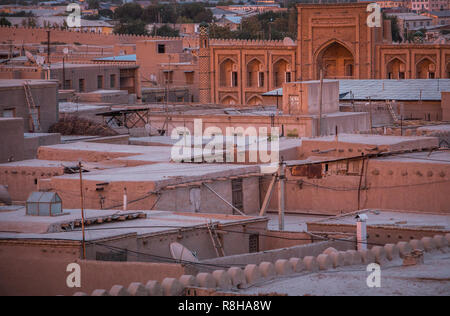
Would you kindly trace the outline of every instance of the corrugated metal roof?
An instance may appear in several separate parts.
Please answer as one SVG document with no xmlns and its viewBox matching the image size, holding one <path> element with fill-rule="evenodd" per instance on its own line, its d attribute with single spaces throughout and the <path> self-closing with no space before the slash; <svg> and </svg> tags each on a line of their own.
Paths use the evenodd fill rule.
<svg viewBox="0 0 450 316">
<path fill-rule="evenodd" d="M 123 61 L 136 62 L 136 54 L 132 54 L 128 55 L 125 55 L 108 57 L 95 59 L 97 61 Z"/>
<path fill-rule="evenodd" d="M 339 80 L 339 92 L 341 100 L 365 100 L 369 98 L 373 100 L 399 100 L 408 101 L 421 100 L 440 101 L 442 91 L 450 91 L 450 79 L 416 79 L 394 80 L 385 79 L 381 80 L 374 80 Z M 263 94 L 263 96 L 277 96 L 283 96 L 283 89 L 279 88 Z"/>
</svg>

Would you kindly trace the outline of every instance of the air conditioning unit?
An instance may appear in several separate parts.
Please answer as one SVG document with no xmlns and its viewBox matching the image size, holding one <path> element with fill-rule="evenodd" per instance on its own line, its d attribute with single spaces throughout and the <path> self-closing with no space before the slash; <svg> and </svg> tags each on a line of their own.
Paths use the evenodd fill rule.
<svg viewBox="0 0 450 316">
<path fill-rule="evenodd" d="M 233 64 L 232 69 L 234 71 L 238 71 L 238 65 L 237 64 Z"/>
</svg>

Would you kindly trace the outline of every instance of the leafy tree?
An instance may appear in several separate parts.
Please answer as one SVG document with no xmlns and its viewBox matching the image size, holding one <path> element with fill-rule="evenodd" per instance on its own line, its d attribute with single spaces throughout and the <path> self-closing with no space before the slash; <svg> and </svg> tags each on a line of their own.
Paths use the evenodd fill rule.
<svg viewBox="0 0 450 316">
<path fill-rule="evenodd" d="M 0 26 L 12 26 L 12 25 L 5 17 L 1 17 L 0 20 Z"/>
<path fill-rule="evenodd" d="M 209 27 L 209 34 L 210 38 L 226 39 L 230 39 L 235 38 L 236 34 L 232 31 L 231 31 L 229 27 L 223 27 L 216 24 L 211 24 Z"/>
<path fill-rule="evenodd" d="M 116 25 L 113 31 L 116 34 L 123 34 L 142 35 L 148 35 L 148 32 L 146 28 L 146 24 L 142 21 L 140 20 L 136 20 L 138 21 L 134 21 L 122 23 Z"/>
<path fill-rule="evenodd" d="M 143 10 L 142 8 L 139 4 L 135 3 L 127 3 L 117 8 L 114 12 L 114 18 L 119 20 L 122 22 L 127 22 L 140 20 L 143 14 Z"/>
<path fill-rule="evenodd" d="M 179 35 L 179 31 L 172 28 L 168 25 L 166 24 L 156 29 L 156 34 L 157 36 L 172 37 L 178 37 Z"/>
<path fill-rule="evenodd" d="M 98 12 L 100 16 L 109 18 L 113 18 L 114 14 L 114 12 L 108 9 L 100 9 Z"/>
<path fill-rule="evenodd" d="M 88 5 L 89 9 L 99 9 L 100 7 L 100 1 L 98 0 L 88 0 Z"/>
<path fill-rule="evenodd" d="M 388 16 L 384 14 L 383 15 L 383 19 L 390 20 L 391 22 L 391 28 L 392 40 L 395 42 L 402 42 L 402 38 L 400 33 L 400 29 L 398 24 L 397 17 L 395 16 Z"/>
</svg>

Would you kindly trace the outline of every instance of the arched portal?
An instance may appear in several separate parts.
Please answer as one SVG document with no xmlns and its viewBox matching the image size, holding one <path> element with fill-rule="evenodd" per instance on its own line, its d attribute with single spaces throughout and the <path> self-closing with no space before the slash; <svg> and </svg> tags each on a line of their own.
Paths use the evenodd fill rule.
<svg viewBox="0 0 450 316">
<path fill-rule="evenodd" d="M 234 105 L 236 104 L 236 100 L 232 97 L 231 96 L 227 96 L 223 98 L 221 104 L 228 105 Z"/>
<path fill-rule="evenodd" d="M 425 58 L 419 62 L 416 66 L 416 78 L 419 79 L 431 79 L 435 78 L 436 66 L 434 62 L 427 58 Z"/>
<path fill-rule="evenodd" d="M 247 105 L 262 105 L 263 103 L 261 98 L 257 96 L 254 96 L 252 97 L 248 100 Z"/>
<path fill-rule="evenodd" d="M 346 47 L 341 44 L 337 42 L 333 42 L 327 46 L 318 54 L 317 63 L 317 68 L 318 72 L 317 74 L 317 78 L 320 78 L 320 70 L 323 69 L 324 73 L 324 78 L 333 79 L 350 79 L 354 78 L 354 59 L 353 55 Z"/>
<path fill-rule="evenodd" d="M 406 67 L 404 62 L 397 58 L 394 58 L 387 64 L 386 69 L 387 79 L 405 79 L 405 71 Z"/>
<path fill-rule="evenodd" d="M 273 85 L 276 89 L 277 88 L 281 87 L 283 83 L 287 82 L 291 82 L 291 75 L 290 64 L 284 59 L 279 59 L 273 66 Z"/>
<path fill-rule="evenodd" d="M 236 64 L 233 60 L 228 58 L 223 61 L 220 65 L 220 70 L 219 68 L 220 74 L 219 76 L 220 80 L 220 86 L 223 87 L 236 87 L 238 84 L 237 80 L 238 76 L 237 75 Z"/>
</svg>

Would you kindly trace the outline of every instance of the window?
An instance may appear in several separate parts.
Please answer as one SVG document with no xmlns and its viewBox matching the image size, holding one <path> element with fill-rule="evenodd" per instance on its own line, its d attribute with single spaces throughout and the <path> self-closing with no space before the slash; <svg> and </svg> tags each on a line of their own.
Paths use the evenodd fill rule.
<svg viewBox="0 0 450 316">
<path fill-rule="evenodd" d="M 15 111 L 15 109 L 5 109 L 3 112 L 3 117 L 10 118 L 12 118 L 16 116 Z"/>
<path fill-rule="evenodd" d="M 284 81 L 288 83 L 291 82 L 291 72 L 286 72 L 286 81 Z"/>
<path fill-rule="evenodd" d="M 238 85 L 238 73 L 236 72 L 232 72 L 232 79 L 231 86 L 233 87 L 237 87 Z"/>
<path fill-rule="evenodd" d="M 97 89 L 103 89 L 103 76 L 99 75 L 98 77 L 97 75 Z"/>
<path fill-rule="evenodd" d="M 232 202 L 233 206 L 243 212 L 244 212 L 243 195 L 243 179 L 242 178 L 238 179 L 232 180 Z M 235 214 L 235 212 L 233 209 L 233 214 Z"/>
<path fill-rule="evenodd" d="M 65 80 L 63 89 L 72 89 L 72 81 L 70 80 Z"/>
<path fill-rule="evenodd" d="M 194 82 L 194 72 L 185 72 L 186 85 L 187 84 L 193 84 Z"/>
<path fill-rule="evenodd" d="M 247 79 L 247 86 L 250 87 L 251 87 L 253 83 L 252 80 L 252 72 L 248 72 Z"/>
<path fill-rule="evenodd" d="M 163 44 L 158 44 L 158 49 L 157 47 L 158 51 L 158 54 L 164 54 L 165 52 L 165 45 Z"/>
<path fill-rule="evenodd" d="M 254 253 L 259 252 L 259 235 L 257 234 L 252 234 L 250 235 L 249 236 L 249 253 Z"/>
<path fill-rule="evenodd" d="M 168 71 L 164 72 L 165 83 L 167 84 L 168 82 L 169 84 L 173 83 L 173 71 Z"/>
<path fill-rule="evenodd" d="M 79 92 L 85 92 L 85 79 L 79 79 Z"/>
<path fill-rule="evenodd" d="M 260 87 L 264 87 L 265 84 L 264 79 L 265 79 L 264 76 L 264 72 L 259 72 L 259 77 L 258 86 Z"/>
<path fill-rule="evenodd" d="M 117 75 L 114 74 L 110 75 L 110 86 L 111 88 L 115 88 L 116 86 L 116 76 Z"/>
<path fill-rule="evenodd" d="M 399 79 L 405 79 L 405 73 L 403 72 L 399 72 Z"/>
</svg>

